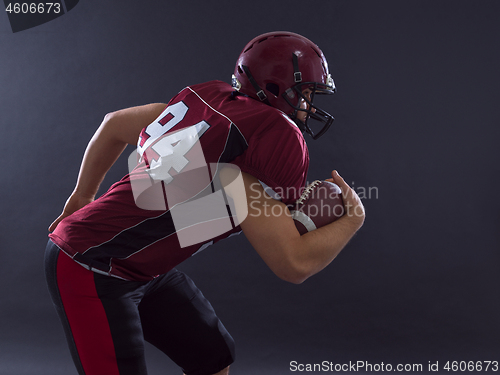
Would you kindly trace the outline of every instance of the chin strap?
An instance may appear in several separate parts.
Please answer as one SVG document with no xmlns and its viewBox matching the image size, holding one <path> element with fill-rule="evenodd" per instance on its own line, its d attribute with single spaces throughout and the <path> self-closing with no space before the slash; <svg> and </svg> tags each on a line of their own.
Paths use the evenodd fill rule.
<svg viewBox="0 0 500 375">
<path fill-rule="evenodd" d="M 246 65 L 242 65 L 242 68 L 246 75 L 256 92 L 257 97 L 263 102 L 269 105 L 271 105 L 267 98 L 267 96 L 264 91 L 257 83 L 250 71 L 248 67 Z"/>
<path fill-rule="evenodd" d="M 294 70 L 294 80 L 296 84 L 302 82 L 302 75 L 299 69 L 298 60 L 298 56 L 294 53 L 292 53 L 292 59 Z"/>
</svg>

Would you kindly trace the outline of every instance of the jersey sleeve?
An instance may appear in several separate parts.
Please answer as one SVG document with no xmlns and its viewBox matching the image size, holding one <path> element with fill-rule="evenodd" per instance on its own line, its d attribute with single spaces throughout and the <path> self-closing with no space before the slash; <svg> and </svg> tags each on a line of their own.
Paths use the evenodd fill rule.
<svg viewBox="0 0 500 375">
<path fill-rule="evenodd" d="M 292 204 L 300 197 L 306 181 L 309 164 L 309 156 L 307 146 L 301 133 L 283 114 L 282 121 L 277 121 L 254 135 L 250 141 L 248 149 L 244 156 L 245 160 L 240 166 L 241 170 L 252 175 L 268 186 L 279 195 L 285 204 Z"/>
</svg>

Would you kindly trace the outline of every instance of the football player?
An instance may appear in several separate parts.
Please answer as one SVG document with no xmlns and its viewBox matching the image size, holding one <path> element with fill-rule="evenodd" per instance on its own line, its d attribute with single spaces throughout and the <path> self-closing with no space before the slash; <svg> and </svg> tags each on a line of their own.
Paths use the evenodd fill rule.
<svg viewBox="0 0 500 375">
<path fill-rule="evenodd" d="M 300 283 L 329 265 L 364 222 L 364 210 L 360 199 L 334 170 L 329 180 L 339 185 L 343 192 L 346 214 L 335 222 L 300 236 L 286 207 L 299 197 L 306 181 L 309 159 L 304 133 L 317 140 L 334 121 L 331 115 L 314 104 L 315 95 L 334 93 L 335 87 L 322 51 L 305 37 L 289 32 L 274 32 L 258 36 L 247 44 L 238 58 L 231 85 L 216 81 L 186 87 L 167 104 L 157 103 L 125 109 L 106 115 L 85 151 L 76 185 L 61 214 L 51 225 L 45 260 L 46 274 L 51 295 L 64 327 L 71 353 L 79 374 L 142 375 L 147 373 L 144 355 L 144 339 L 159 348 L 189 375 L 227 374 L 234 357 L 234 342 L 209 303 L 190 279 L 175 268 L 181 262 L 219 240 L 242 231 L 258 253 L 277 276 L 292 283 Z M 131 172 L 100 197 L 94 200 L 104 176 L 128 144 L 137 145 L 137 158 Z M 321 126 L 314 131 L 313 121 Z"/>
</svg>

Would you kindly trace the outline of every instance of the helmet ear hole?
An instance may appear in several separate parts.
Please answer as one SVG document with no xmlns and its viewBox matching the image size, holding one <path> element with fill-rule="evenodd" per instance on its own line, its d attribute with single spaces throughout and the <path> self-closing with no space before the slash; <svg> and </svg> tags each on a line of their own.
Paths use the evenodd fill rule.
<svg viewBox="0 0 500 375">
<path fill-rule="evenodd" d="M 271 93 L 276 97 L 280 96 L 279 95 L 279 87 L 277 84 L 273 83 L 267 83 L 266 86 L 266 90 Z"/>
</svg>

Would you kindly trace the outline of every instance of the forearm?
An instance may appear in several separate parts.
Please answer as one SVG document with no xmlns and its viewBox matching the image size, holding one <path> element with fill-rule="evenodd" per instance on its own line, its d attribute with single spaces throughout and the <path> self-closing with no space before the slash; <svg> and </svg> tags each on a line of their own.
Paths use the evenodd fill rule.
<svg viewBox="0 0 500 375">
<path fill-rule="evenodd" d="M 251 222 L 266 220 L 264 217 L 257 218 L 250 215 L 241 225 L 245 234 L 253 246 L 266 263 L 277 276 L 286 281 L 293 283 L 300 283 L 323 269 L 334 260 L 363 224 L 364 214 L 357 216 L 346 215 L 332 223 L 307 233 L 301 236 L 297 230 L 290 214 L 279 217 L 267 217 L 266 224 L 262 226 L 256 226 Z M 277 205 L 281 205 L 280 201 L 275 203 Z"/>
<path fill-rule="evenodd" d="M 290 256 L 291 269 L 293 270 L 293 282 L 300 283 L 309 277 L 319 272 L 332 262 L 348 243 L 363 224 L 363 218 L 359 217 L 351 217 L 345 216 L 330 224 L 307 233 L 301 236 L 298 240 L 294 242 Z"/>
<path fill-rule="evenodd" d="M 136 146 L 141 130 L 155 120 L 162 112 L 166 105 L 163 103 L 153 103 L 151 104 L 128 108 L 107 114 L 100 126 L 90 141 L 83 158 L 75 191 L 87 197 L 94 197 L 103 179 L 108 171 L 118 158 L 128 144 Z"/>
<path fill-rule="evenodd" d="M 114 135 L 116 132 L 116 124 L 113 123 L 111 115 L 107 115 L 89 143 L 84 154 L 74 192 L 88 198 L 94 198 L 97 193 L 98 189 L 106 174 L 121 154 L 127 145 L 125 141 L 119 139 Z"/>
</svg>

